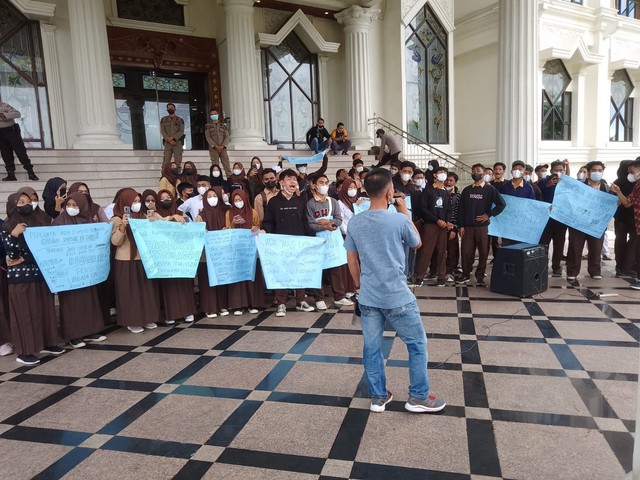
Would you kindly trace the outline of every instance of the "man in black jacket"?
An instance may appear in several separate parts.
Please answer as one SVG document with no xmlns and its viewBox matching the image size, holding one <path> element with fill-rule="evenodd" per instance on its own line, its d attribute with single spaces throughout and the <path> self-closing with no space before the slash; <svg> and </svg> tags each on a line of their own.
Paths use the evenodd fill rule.
<svg viewBox="0 0 640 480">
<path fill-rule="evenodd" d="M 330 146 L 331 142 L 331 137 L 329 132 L 324 126 L 324 119 L 319 118 L 316 125 L 309 129 L 306 134 L 306 141 L 310 148 L 316 153 L 326 150 Z"/>
<path fill-rule="evenodd" d="M 476 286 L 485 286 L 484 279 L 489 248 L 488 226 L 490 217 L 498 215 L 504 210 L 506 203 L 496 188 L 483 181 L 484 166 L 476 163 L 472 168 L 472 174 L 473 184 L 466 187 L 461 194 L 457 220 L 461 239 L 461 250 L 463 274 L 457 283 L 463 285 L 469 282 L 476 250 L 478 250 L 478 264 L 476 270 Z"/>
</svg>

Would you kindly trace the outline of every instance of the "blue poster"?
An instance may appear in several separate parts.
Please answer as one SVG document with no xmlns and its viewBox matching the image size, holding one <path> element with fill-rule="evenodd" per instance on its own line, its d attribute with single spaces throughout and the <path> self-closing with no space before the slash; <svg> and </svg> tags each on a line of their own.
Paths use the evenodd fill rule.
<svg viewBox="0 0 640 480">
<path fill-rule="evenodd" d="M 284 155 L 281 157 L 294 165 L 309 164 L 321 162 L 326 154 L 327 150 L 318 153 L 308 157 L 296 157 Z"/>
<path fill-rule="evenodd" d="M 132 219 L 129 221 L 134 236 L 138 251 L 148 278 L 152 279 L 159 278 L 195 278 L 204 245 L 205 222 L 194 222 L 182 223 L 158 220 L 154 221 L 143 219 Z"/>
<path fill-rule="evenodd" d="M 347 263 L 347 253 L 344 244 L 344 240 L 339 229 L 332 231 L 325 230 L 316 233 L 316 237 L 323 238 L 326 242 L 326 246 L 324 255 L 322 268 L 325 269 L 341 266 Z"/>
<path fill-rule="evenodd" d="M 244 281 L 255 281 L 257 255 L 256 236 L 250 229 L 226 229 L 217 231 L 210 231 L 205 233 L 205 249 L 209 283 L 210 286 L 226 285 Z"/>
<path fill-rule="evenodd" d="M 24 233 L 25 239 L 38 265 L 51 292 L 55 293 L 83 288 L 101 283 L 107 279 L 110 268 L 110 240 L 112 225 L 108 223 L 93 223 L 78 225 L 39 227 L 27 228 Z"/>
<path fill-rule="evenodd" d="M 365 199 L 361 204 L 355 203 L 353 204 L 354 210 L 354 215 L 358 214 L 370 209 L 370 199 Z M 395 205 L 390 204 L 388 210 L 393 212 L 397 212 Z M 410 198 L 406 198 L 409 211 L 411 208 Z"/>
<path fill-rule="evenodd" d="M 282 289 L 321 288 L 324 252 L 325 248 L 325 239 L 314 237 L 273 234 L 260 234 L 256 239 L 257 246 L 264 277 L 268 289 Z"/>
<path fill-rule="evenodd" d="M 618 206 L 618 200 L 617 196 L 597 190 L 569 176 L 563 176 L 561 180 L 556 187 L 551 214 L 551 218 L 596 238 L 601 237 L 606 229 Z"/>
<path fill-rule="evenodd" d="M 490 222 L 488 228 L 489 235 L 525 243 L 538 244 L 548 221 L 550 214 L 550 204 L 545 202 L 512 196 L 507 195 L 503 195 L 506 205 L 505 209 L 498 215 L 490 218 Z"/>
</svg>

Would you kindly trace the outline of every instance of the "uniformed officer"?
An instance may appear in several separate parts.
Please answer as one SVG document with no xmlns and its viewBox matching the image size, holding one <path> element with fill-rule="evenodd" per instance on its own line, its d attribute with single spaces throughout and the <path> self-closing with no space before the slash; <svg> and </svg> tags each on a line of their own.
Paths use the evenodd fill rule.
<svg viewBox="0 0 640 480">
<path fill-rule="evenodd" d="M 15 119 L 21 117 L 21 113 L 10 105 L 6 103 L 0 102 L 0 154 L 5 164 L 7 175 L 2 181 L 16 181 L 15 171 L 14 152 L 27 172 L 30 180 L 37 181 L 39 180 L 33 171 L 33 167 L 26 151 L 24 143 L 22 139 L 19 125 L 15 123 Z"/>
<path fill-rule="evenodd" d="M 230 165 L 227 152 L 227 148 L 230 138 L 227 126 L 224 122 L 220 121 L 218 113 L 214 108 L 210 112 L 211 121 L 205 125 L 205 137 L 209 145 L 209 151 L 212 164 L 219 165 L 220 160 L 228 178 L 232 172 Z"/>
<path fill-rule="evenodd" d="M 160 130 L 163 138 L 164 152 L 162 167 L 163 172 L 166 164 L 170 161 L 173 153 L 173 160 L 180 168 L 182 158 L 185 127 L 183 119 L 175 114 L 176 108 L 174 103 L 167 103 L 167 109 L 168 115 L 162 118 L 160 122 Z"/>
</svg>

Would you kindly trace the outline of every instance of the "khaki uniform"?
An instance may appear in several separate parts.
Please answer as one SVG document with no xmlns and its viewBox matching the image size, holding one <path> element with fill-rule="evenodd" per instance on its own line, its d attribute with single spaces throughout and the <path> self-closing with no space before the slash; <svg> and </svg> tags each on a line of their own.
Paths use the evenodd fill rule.
<svg viewBox="0 0 640 480">
<path fill-rule="evenodd" d="M 183 118 L 176 116 L 172 118 L 167 115 L 162 118 L 160 122 L 160 131 L 163 139 L 164 153 L 162 168 L 163 172 L 166 164 L 170 162 L 173 153 L 173 161 L 180 167 L 182 159 L 183 147 L 183 138 L 185 130 Z M 171 137 L 177 142 L 174 146 L 165 139 Z"/>
<path fill-rule="evenodd" d="M 230 138 L 227 125 L 220 121 L 216 122 L 210 122 L 205 125 L 205 137 L 209 145 L 209 151 L 212 164 L 218 165 L 221 162 L 227 177 L 232 173 L 226 148 L 229 142 Z M 219 153 L 214 147 L 223 145 L 224 149 Z"/>
</svg>

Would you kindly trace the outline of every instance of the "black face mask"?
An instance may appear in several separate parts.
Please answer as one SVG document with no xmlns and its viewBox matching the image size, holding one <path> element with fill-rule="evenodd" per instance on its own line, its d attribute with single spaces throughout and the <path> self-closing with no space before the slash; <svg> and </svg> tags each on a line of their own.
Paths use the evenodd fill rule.
<svg viewBox="0 0 640 480">
<path fill-rule="evenodd" d="M 164 200 L 160 202 L 160 206 L 161 205 L 163 209 L 168 209 L 170 208 L 172 204 L 172 200 Z"/>
<path fill-rule="evenodd" d="M 471 175 L 471 176 L 474 181 L 477 181 L 483 178 L 484 175 L 481 173 L 475 173 Z"/>
<path fill-rule="evenodd" d="M 186 168 L 183 170 L 183 174 L 187 175 L 191 175 L 195 172 L 192 169 Z"/>
<path fill-rule="evenodd" d="M 33 208 L 31 204 L 27 204 L 29 205 L 18 206 L 17 209 L 18 213 L 22 214 L 23 215 L 28 215 L 32 213 L 33 212 Z"/>
<path fill-rule="evenodd" d="M 170 115 L 175 113 L 175 110 L 173 109 L 167 109 L 167 111 Z"/>
<path fill-rule="evenodd" d="M 269 189 L 271 189 L 275 188 L 276 184 L 276 182 L 275 180 L 271 180 L 266 183 L 266 187 Z"/>
<path fill-rule="evenodd" d="M 170 173 L 174 175 L 178 175 L 179 173 L 179 169 L 177 168 L 172 168 L 171 170 L 170 168 Z"/>
</svg>

